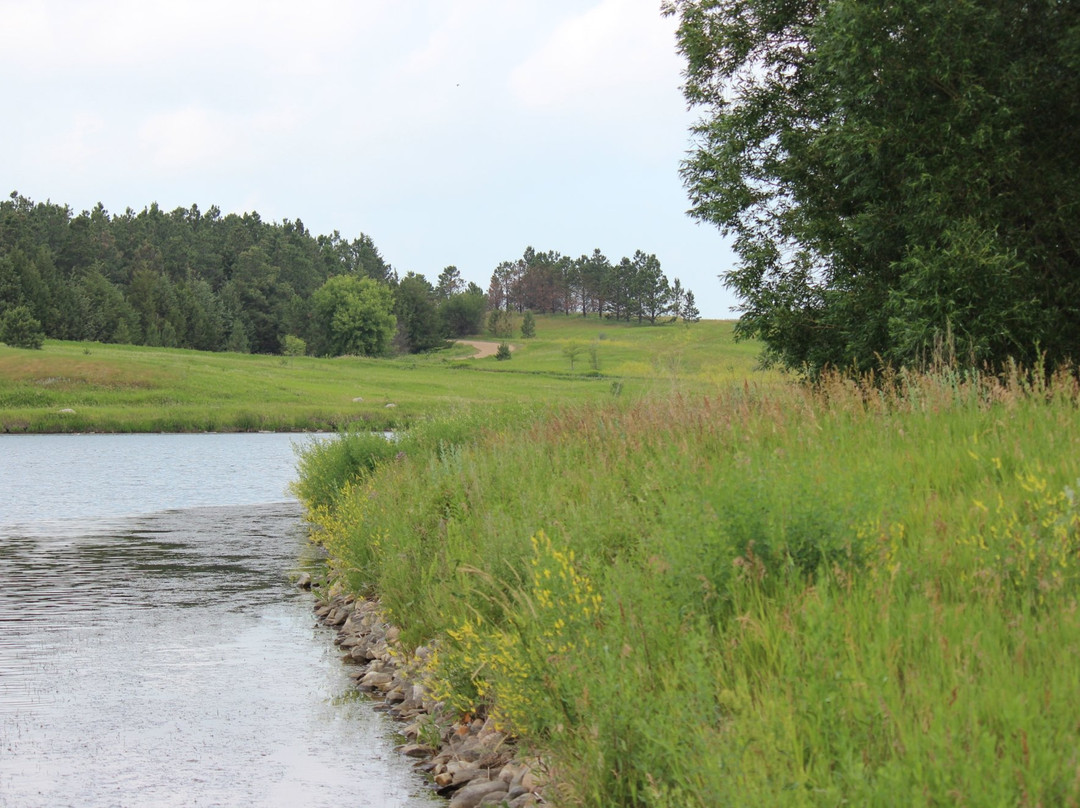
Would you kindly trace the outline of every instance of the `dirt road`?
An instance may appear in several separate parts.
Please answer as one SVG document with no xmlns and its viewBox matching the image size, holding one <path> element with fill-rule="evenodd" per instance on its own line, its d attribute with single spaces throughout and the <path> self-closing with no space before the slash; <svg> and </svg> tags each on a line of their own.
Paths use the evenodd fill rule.
<svg viewBox="0 0 1080 808">
<path fill-rule="evenodd" d="M 470 340 L 457 340 L 456 344 L 467 345 L 476 349 L 477 353 L 471 356 L 458 358 L 465 359 L 475 359 L 484 358 L 495 355 L 500 343 L 494 342 Z M 510 346 L 512 352 L 515 346 Z"/>
</svg>

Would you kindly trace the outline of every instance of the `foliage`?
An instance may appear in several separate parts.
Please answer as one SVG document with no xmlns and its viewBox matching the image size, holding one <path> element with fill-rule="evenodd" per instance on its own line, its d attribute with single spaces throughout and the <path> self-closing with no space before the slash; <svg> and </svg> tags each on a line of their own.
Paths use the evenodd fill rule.
<svg viewBox="0 0 1080 808">
<path fill-rule="evenodd" d="M 438 312 L 436 291 L 424 277 L 410 272 L 400 280 L 394 295 L 394 312 L 405 352 L 422 352 L 445 346 L 445 341 Z"/>
<path fill-rule="evenodd" d="M 582 344 L 575 341 L 571 341 L 564 345 L 562 349 L 563 355 L 569 360 L 571 372 L 574 368 L 576 359 L 586 350 Z"/>
<path fill-rule="evenodd" d="M 379 356 L 388 353 L 397 323 L 393 310 L 393 296 L 390 288 L 371 279 L 345 275 L 338 275 L 327 280 L 312 296 L 312 309 L 316 320 L 314 346 L 319 355 L 337 356 L 344 355 Z"/>
<path fill-rule="evenodd" d="M 14 306 L 9 308 L 0 315 L 0 342 L 16 348 L 35 349 L 40 349 L 44 342 L 44 333 L 39 322 L 33 316 L 27 306 Z"/>
<path fill-rule="evenodd" d="M 313 236 L 299 220 L 268 224 L 256 212 L 225 215 L 215 206 L 204 212 L 195 205 L 165 213 L 155 203 L 137 213 L 129 208 L 123 214 L 111 214 L 101 205 L 77 215 L 68 207 L 49 203 L 35 203 L 16 193 L 0 204 L 0 307 L 26 305 L 50 338 L 276 354 L 286 333 L 311 340 L 310 295 L 330 277 L 345 274 L 389 284 L 394 275 L 367 235 L 347 242 L 335 231 L 331 236 Z"/>
<path fill-rule="evenodd" d="M 665 11 L 679 18 L 678 43 L 687 61 L 685 98 L 704 112 L 683 172 L 696 217 L 734 236 L 740 265 L 722 277 L 743 301 L 739 333 L 763 339 L 768 360 L 816 372 L 828 366 L 853 369 L 920 364 L 945 346 L 960 362 L 1004 368 L 1010 356 L 1029 365 L 1073 359 L 1080 340 L 1080 246 L 1075 237 L 1075 211 L 1080 205 L 1080 55 L 1080 7 L 1066 2 L 943 0 L 870 3 L 848 0 L 776 2 L 771 0 L 669 0 Z"/>
<path fill-rule="evenodd" d="M 304 340 L 294 335 L 285 335 L 282 339 L 282 354 L 285 356 L 304 356 L 307 352 L 307 346 Z"/>
<path fill-rule="evenodd" d="M 520 260 L 501 262 L 493 272 L 488 291 L 489 304 L 494 309 L 522 313 L 530 311 L 567 314 L 578 310 L 583 317 L 593 312 L 620 320 L 655 323 L 665 313 L 679 314 L 683 290 L 679 285 L 680 296 L 676 297 L 657 257 L 637 250 L 632 258 L 624 258 L 614 267 L 598 248 L 591 254 L 572 259 L 555 251 L 539 252 L 528 246 Z"/>
<path fill-rule="evenodd" d="M 518 319 L 516 315 L 508 311 L 496 308 L 491 310 L 488 315 L 487 328 L 487 332 L 491 336 L 503 339 L 513 337 L 518 327 Z"/>
<path fill-rule="evenodd" d="M 535 337 L 536 331 L 536 323 L 534 315 L 531 311 L 526 311 L 523 316 L 521 327 L 521 334 L 522 338 L 527 339 Z"/>
<path fill-rule="evenodd" d="M 474 284 L 470 284 L 470 288 L 464 292 L 451 294 L 439 307 L 439 316 L 443 325 L 443 333 L 447 338 L 462 337 L 481 333 L 484 328 L 484 319 L 487 309 L 487 296 Z"/>
<path fill-rule="evenodd" d="M 504 341 L 499 343 L 495 356 L 498 361 L 504 361 L 512 358 L 512 353 L 510 345 Z"/>
<path fill-rule="evenodd" d="M 448 442 L 418 437 L 399 462 L 385 463 L 333 503 L 350 514 L 331 539 L 356 586 L 378 593 L 410 644 L 435 644 L 430 686 L 463 713 L 486 709 L 551 765 L 563 803 L 588 806 L 995 804 L 1069 804 L 1079 798 L 1073 750 L 1080 739 L 1070 706 L 1080 697 L 1078 670 L 1080 547 L 1075 489 L 1080 471 L 1080 387 L 1067 371 L 1049 381 L 952 373 L 924 376 L 908 373 L 858 381 L 826 374 L 816 387 L 745 384 L 715 387 L 708 395 L 635 397 L 549 411 L 540 417 L 475 418 Z"/>
</svg>

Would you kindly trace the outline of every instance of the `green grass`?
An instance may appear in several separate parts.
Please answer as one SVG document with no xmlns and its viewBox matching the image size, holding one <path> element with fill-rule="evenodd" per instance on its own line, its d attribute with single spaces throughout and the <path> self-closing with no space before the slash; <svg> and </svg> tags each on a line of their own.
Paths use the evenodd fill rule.
<svg viewBox="0 0 1080 808">
<path fill-rule="evenodd" d="M 831 805 L 1075 805 L 1080 799 L 1080 728 L 1073 709 L 1080 699 L 1080 389 L 1068 374 L 1047 385 L 945 374 L 894 378 L 875 388 L 833 378 L 817 390 L 786 384 L 741 384 L 581 403 L 484 423 L 429 423 L 364 468 L 344 456 L 347 440 L 307 451 L 302 477 L 320 537 L 355 590 L 379 594 L 409 643 L 436 643 L 428 680 L 440 697 L 462 712 L 486 711 L 548 760 L 566 804 L 596 806 Z M 320 473 L 333 482 L 315 492 Z"/>
<path fill-rule="evenodd" d="M 0 430 L 39 432 L 111 431 L 124 432 L 265 430 L 286 431 L 333 429 L 357 423 L 371 429 L 398 428 L 457 409 L 494 408 L 521 403 L 578 402 L 610 396 L 616 381 L 624 394 L 634 396 L 678 384 L 709 384 L 715 377 L 753 375 L 753 346 L 731 344 L 731 323 L 719 322 L 649 327 L 570 317 L 537 317 L 537 338 L 512 342 L 518 348 L 510 361 L 462 359 L 473 352 L 462 345 L 432 354 L 392 359 L 281 357 L 51 341 L 39 352 L 0 347 Z M 598 372 L 585 354 L 573 370 L 561 351 L 568 341 L 595 341 Z"/>
</svg>

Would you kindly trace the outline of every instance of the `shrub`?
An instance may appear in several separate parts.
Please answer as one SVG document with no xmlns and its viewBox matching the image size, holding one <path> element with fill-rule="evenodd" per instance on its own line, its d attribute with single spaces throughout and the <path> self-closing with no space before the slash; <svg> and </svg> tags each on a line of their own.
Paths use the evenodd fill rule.
<svg viewBox="0 0 1080 808">
<path fill-rule="evenodd" d="M 28 307 L 24 306 L 15 306 L 7 310 L 0 319 L 0 341 L 12 347 L 31 349 L 40 349 L 44 343 L 45 334 L 39 321 L 33 317 Z"/>
<path fill-rule="evenodd" d="M 307 344 L 302 338 L 292 335 L 286 335 L 281 339 L 282 347 L 282 354 L 285 356 L 306 356 Z"/>
<path fill-rule="evenodd" d="M 512 354 L 509 344 L 503 340 L 499 345 L 495 356 L 497 360 L 501 361 L 510 359 Z"/>
</svg>

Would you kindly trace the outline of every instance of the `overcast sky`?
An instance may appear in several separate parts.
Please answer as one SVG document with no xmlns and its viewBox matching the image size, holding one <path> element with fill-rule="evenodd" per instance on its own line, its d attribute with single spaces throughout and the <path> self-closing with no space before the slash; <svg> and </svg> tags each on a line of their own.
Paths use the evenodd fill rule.
<svg viewBox="0 0 1080 808">
<path fill-rule="evenodd" d="M 101 202 L 113 214 L 157 203 L 164 209 L 217 204 L 225 213 L 257 210 L 266 220 L 299 219 L 315 234 L 368 235 L 400 275 L 413 270 L 433 280 L 450 263 L 485 289 L 497 263 L 519 257 L 527 246 L 577 256 L 598 247 L 614 262 L 638 249 L 657 255 L 666 273 L 694 291 L 703 317 L 728 318 L 735 300 L 716 278 L 734 259 L 719 231 L 685 216 L 689 203 L 678 173 L 693 118 L 679 92 L 681 61 L 674 49 L 674 21 L 660 16 L 658 0 L 312 0 L 302 3 L 271 0 L 0 0 L 0 65 L 5 115 L 0 130 L 0 175 L 7 187 L 35 200 L 67 203 L 77 212 Z"/>
</svg>

